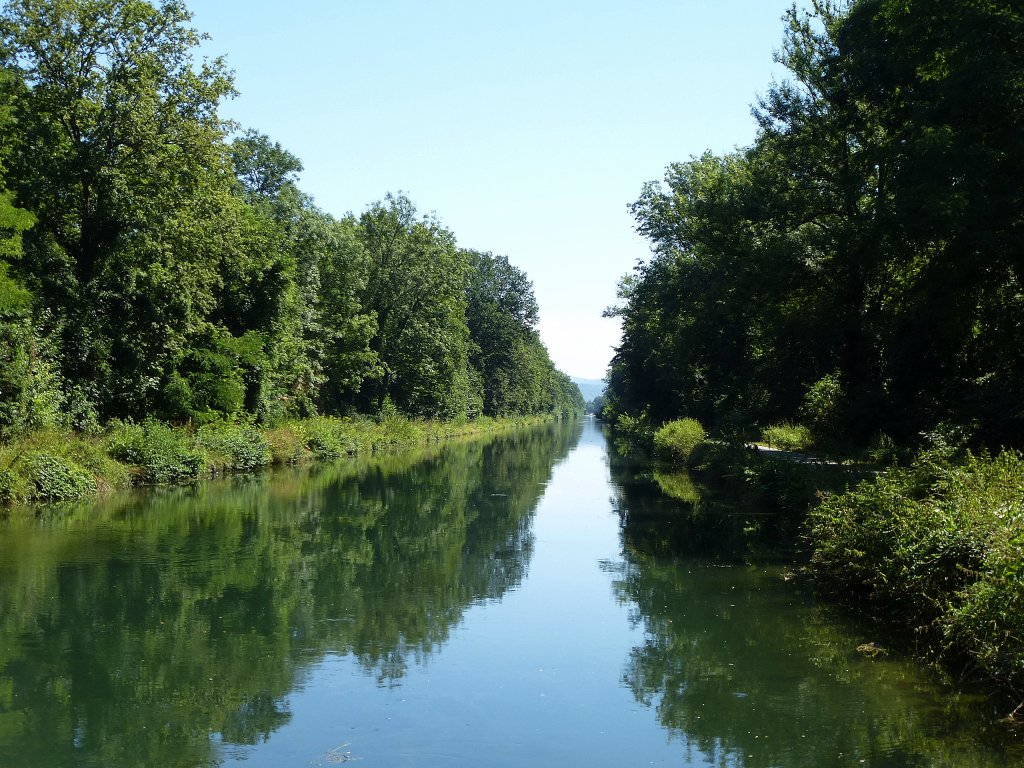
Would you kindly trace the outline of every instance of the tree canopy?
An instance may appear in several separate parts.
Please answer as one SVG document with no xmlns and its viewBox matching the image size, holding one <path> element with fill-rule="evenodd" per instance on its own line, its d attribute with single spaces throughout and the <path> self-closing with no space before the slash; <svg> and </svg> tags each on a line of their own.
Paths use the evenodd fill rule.
<svg viewBox="0 0 1024 768">
<path fill-rule="evenodd" d="M 623 281 L 620 291 L 624 336 L 610 371 L 611 411 L 663 420 L 689 414 L 723 430 L 747 430 L 783 420 L 802 421 L 823 437 L 839 434 L 864 442 L 881 433 L 905 440 L 941 425 L 959 427 L 996 444 L 1024 439 L 1021 270 L 1024 253 L 1024 12 L 1010 0 L 952 3 L 857 0 L 846 3 L 818 1 L 810 12 L 789 11 L 779 60 L 789 71 L 789 79 L 773 84 L 754 109 L 759 134 L 751 147 L 721 157 L 709 154 L 669 166 L 663 183 L 648 184 L 632 208 L 640 232 L 652 242 L 653 256 Z"/>
<path fill-rule="evenodd" d="M 55 421 L 86 429 L 112 418 L 158 416 L 179 423 L 249 415 L 265 421 L 313 413 L 376 412 L 389 402 L 410 416 L 441 417 L 582 410 L 582 398 L 566 387 L 533 330 L 537 306 L 528 280 L 502 257 L 473 258 L 457 246 L 455 235 L 433 217 L 419 217 L 407 195 L 389 195 L 358 216 L 333 217 L 298 188 L 302 162 L 279 144 L 255 129 L 241 130 L 219 116 L 219 106 L 234 93 L 233 78 L 222 60 L 197 57 L 203 35 L 190 26 L 191 14 L 180 0 L 7 0 L 0 9 L 0 331 L 4 344 L 0 380 L 0 436 Z M 496 269 L 512 282 L 485 298 L 478 289 Z M 514 341 L 494 328 L 525 327 L 512 353 L 494 347 Z M 509 395 L 506 380 L 532 383 Z M 491 359 L 506 355 L 498 378 Z"/>
</svg>

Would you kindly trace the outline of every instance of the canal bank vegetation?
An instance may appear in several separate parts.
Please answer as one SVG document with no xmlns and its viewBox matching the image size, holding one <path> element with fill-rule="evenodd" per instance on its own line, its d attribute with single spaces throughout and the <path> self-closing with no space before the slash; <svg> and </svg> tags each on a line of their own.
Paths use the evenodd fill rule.
<svg viewBox="0 0 1024 768">
<path fill-rule="evenodd" d="M 500 255 L 459 247 L 454 233 L 435 215 L 420 215 L 406 194 L 388 194 L 361 213 L 336 216 L 321 210 L 298 186 L 301 161 L 256 128 L 241 129 L 218 115 L 219 104 L 234 94 L 232 75 L 221 59 L 198 59 L 199 34 L 184 3 L 129 0 L 8 0 L 0 9 L 0 461 L 8 498 L 69 498 L 124 479 L 115 461 L 146 482 L 181 480 L 215 470 L 245 470 L 274 461 L 277 451 L 294 457 L 343 455 L 368 445 L 414 441 L 414 432 L 440 432 L 482 419 L 580 413 L 585 405 L 578 389 L 553 363 L 537 332 L 538 308 L 528 276 Z"/>
<path fill-rule="evenodd" d="M 632 208 L 639 229 L 652 243 L 653 256 L 622 280 L 614 314 L 623 320 L 623 337 L 610 368 L 604 415 L 625 434 L 649 436 L 665 422 L 698 419 L 719 444 L 696 450 L 690 464 L 719 465 L 736 479 L 808 518 L 805 540 L 817 584 L 904 633 L 923 655 L 956 672 L 987 677 L 1018 696 L 1024 691 L 1020 581 L 1024 427 L 1024 284 L 1024 16 L 1017 2 L 909 3 L 898 0 L 821 0 L 808 11 L 790 10 L 778 59 L 789 76 L 771 85 L 754 107 L 758 135 L 752 146 L 721 156 L 710 153 L 668 166 L 664 181 L 647 184 Z M 754 442 L 825 457 L 817 469 L 798 458 L 741 448 Z M 839 472 L 851 468 L 839 487 L 815 486 L 813 472 Z"/>
<path fill-rule="evenodd" d="M 958 462 L 940 451 L 923 452 L 908 468 L 892 468 L 873 482 L 864 482 L 844 493 L 828 497 L 810 510 L 808 533 L 811 546 L 810 570 L 821 585 L 837 596 L 913 637 L 918 648 L 946 668 L 986 677 L 1015 692 L 1024 691 L 1024 457 L 1014 450 L 992 456 L 968 455 Z"/>
<path fill-rule="evenodd" d="M 0 504 L 8 505 L 38 502 L 63 502 L 84 499 L 108 491 L 142 485 L 181 484 L 224 475 L 254 472 L 263 468 L 311 462 L 330 462 L 338 459 L 418 448 L 454 438 L 502 432 L 552 421 L 552 415 L 543 415 L 451 421 L 413 420 L 396 414 L 381 419 L 320 417 L 285 421 L 266 428 L 251 422 L 223 422 L 197 427 L 176 427 L 154 419 L 139 423 L 114 421 L 101 432 L 89 434 L 50 429 L 35 431 L 0 445 Z"/>
<path fill-rule="evenodd" d="M 370 680 L 392 688 L 441 648 L 472 606 L 496 601 L 523 582 L 533 550 L 531 520 L 555 466 L 573 450 L 582 426 L 511 430 L 475 440 L 431 442 L 422 449 L 375 455 L 274 473 L 232 477 L 227 482 L 168 487 L 150 495 L 113 494 L 94 503 L 53 505 L 10 519 L 0 540 L 4 577 L 0 582 L 0 654 L 6 718 L 0 748 L 4 765 L 49 748 L 56 764 L 72 764 L 74 753 L 95 764 L 122 765 L 129 750 L 135 765 L 206 766 L 224 759 L 217 740 L 249 745 L 267 739 L 292 718 L 288 697 L 308 679 L 311 660 L 346 656 Z M 94 683 L 80 688 L 80 712 L 67 703 L 84 659 Z M 94 735 L 85 741 L 73 739 L 76 725 Z M 81 631 L 86 622 L 103 623 L 104 631 Z M 70 637 L 76 637 L 76 652 L 67 651 Z M 20 678 L 11 670 L 33 669 Z"/>
</svg>

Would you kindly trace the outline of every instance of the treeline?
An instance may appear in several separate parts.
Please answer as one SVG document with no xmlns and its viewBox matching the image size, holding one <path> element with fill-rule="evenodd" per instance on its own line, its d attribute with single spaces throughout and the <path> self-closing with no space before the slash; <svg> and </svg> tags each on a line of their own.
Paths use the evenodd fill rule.
<svg viewBox="0 0 1024 768">
<path fill-rule="evenodd" d="M 799 422 L 821 440 L 837 437 L 862 445 L 879 438 L 912 443 L 922 431 L 959 431 L 990 445 L 1020 445 L 1024 436 L 1024 49 L 1024 12 L 1015 0 L 936 2 L 925 0 L 814 0 L 812 12 L 789 11 L 778 61 L 788 69 L 788 79 L 772 84 L 753 110 L 759 130 L 753 146 L 722 156 L 709 154 L 669 166 L 663 184 L 649 183 L 632 207 L 639 231 L 652 242 L 654 256 L 622 281 L 620 293 L 624 336 L 610 370 L 609 413 L 657 423 L 681 416 L 694 417 L 721 433 L 749 433 L 779 422 Z"/>
<path fill-rule="evenodd" d="M 270 423 L 283 417 L 399 411 L 409 416 L 439 418 L 582 411 L 583 397 L 567 376 L 556 370 L 536 331 L 538 308 L 527 276 L 502 256 L 458 248 L 455 235 L 433 216 L 420 216 L 405 195 L 389 195 L 359 216 L 331 217 L 296 186 L 300 160 L 257 130 L 241 131 L 218 115 L 219 104 L 234 93 L 231 74 L 221 59 L 197 61 L 195 52 L 203 36 L 189 26 L 191 15 L 179 0 L 165 0 L 157 7 L 141 0 L 7 0 L 0 16 L 0 438 L 56 423 L 87 430 L 111 419 L 157 418 L 194 424 L 245 415 Z"/>
</svg>

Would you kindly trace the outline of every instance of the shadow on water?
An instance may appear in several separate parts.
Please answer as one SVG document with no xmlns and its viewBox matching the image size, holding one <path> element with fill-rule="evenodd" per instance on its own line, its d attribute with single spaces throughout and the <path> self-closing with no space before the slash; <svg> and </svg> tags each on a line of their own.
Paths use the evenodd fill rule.
<svg viewBox="0 0 1024 768">
<path fill-rule="evenodd" d="M 896 654 L 867 658 L 857 647 L 875 637 L 816 601 L 808 589 L 786 573 L 794 551 L 792 522 L 762 510 L 737 508 L 734 501 L 700 485 L 688 476 L 624 457 L 608 446 L 614 501 L 621 527 L 623 560 L 611 569 L 617 598 L 631 607 L 631 620 L 644 630 L 644 641 L 631 651 L 621 678 L 640 703 L 653 709 L 660 723 L 684 745 L 688 764 L 732 766 L 739 768 L 816 768 L 836 766 L 985 768 L 1024 764 L 1024 751 L 996 721 L 997 715 L 984 697 L 946 688 L 925 669 Z"/>
<path fill-rule="evenodd" d="M 402 454 L 111 498 L 101 504 L 52 508 L 37 518 L 9 521 L 0 531 L 0 766 L 217 765 L 219 744 L 258 744 L 291 718 L 284 697 L 302 683 L 307 669 L 327 654 L 348 655 L 382 686 L 399 685 L 408 666 L 423 660 L 443 645 L 469 605 L 498 599 L 521 583 L 532 553 L 531 517 L 555 464 L 571 451 L 580 435 L 580 426 L 539 428 L 491 438 L 445 444 L 418 454 Z"/>
</svg>

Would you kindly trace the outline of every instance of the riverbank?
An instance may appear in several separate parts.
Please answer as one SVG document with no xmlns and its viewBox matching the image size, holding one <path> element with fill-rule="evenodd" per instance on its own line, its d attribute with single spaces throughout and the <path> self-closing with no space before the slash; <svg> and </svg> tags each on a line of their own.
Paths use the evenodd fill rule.
<svg viewBox="0 0 1024 768">
<path fill-rule="evenodd" d="M 265 467 L 317 461 L 331 461 L 350 456 L 415 447 L 452 438 L 512 429 L 547 422 L 557 417 L 550 415 L 492 418 L 448 422 L 415 420 L 392 414 L 382 419 L 319 417 L 287 421 L 269 428 L 242 421 L 225 421 L 199 427 L 173 426 L 154 420 L 137 423 L 114 422 L 100 433 L 90 434 L 51 429 L 31 433 L 0 445 L 0 505 L 7 507 L 18 504 L 80 500 L 112 490 L 142 485 L 177 484 L 228 474 L 252 472 Z"/>
<path fill-rule="evenodd" d="M 907 466 L 893 466 L 883 471 L 857 463 L 792 461 L 792 457 L 733 446 L 704 444 L 694 457 L 695 470 L 705 481 L 721 483 L 747 499 L 767 504 L 784 516 L 799 545 L 799 558 L 815 589 L 876 626 L 923 661 L 936 667 L 953 681 L 981 681 L 997 695 L 1006 697 L 1009 711 L 1024 697 L 1024 456 L 1012 450 L 993 455 L 957 454 L 945 447 L 922 452 Z"/>
</svg>

